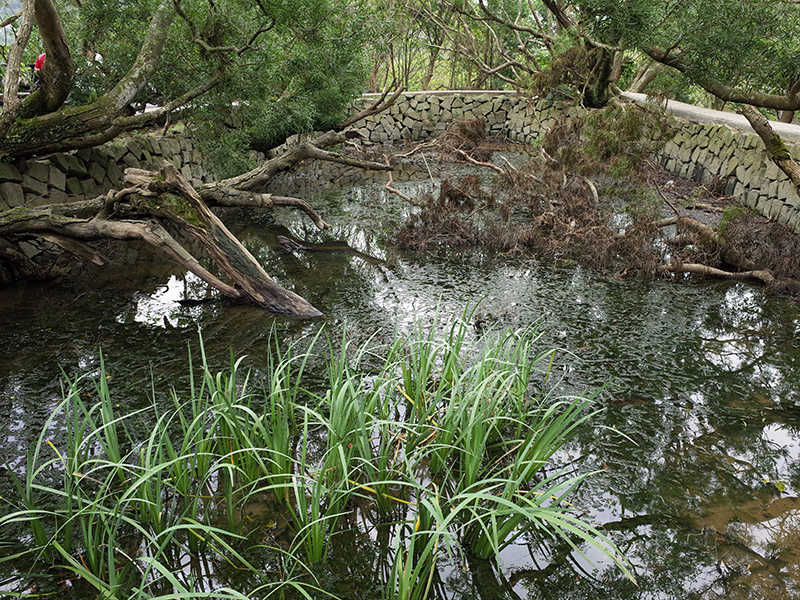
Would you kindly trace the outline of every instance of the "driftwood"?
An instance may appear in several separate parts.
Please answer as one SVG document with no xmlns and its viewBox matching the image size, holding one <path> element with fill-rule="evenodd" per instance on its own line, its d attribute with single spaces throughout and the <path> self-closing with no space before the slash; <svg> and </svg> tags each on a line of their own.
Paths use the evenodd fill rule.
<svg viewBox="0 0 800 600">
<path fill-rule="evenodd" d="M 680 263 L 669 267 L 669 271 L 675 273 L 691 273 L 716 278 L 730 280 L 757 280 L 769 285 L 775 281 L 775 277 L 767 270 L 754 270 L 734 272 L 727 271 L 702 264 L 690 263 Z"/>
<path fill-rule="evenodd" d="M 9 239 L 19 236 L 34 236 L 51 241 L 95 263 L 102 262 L 104 258 L 84 242 L 106 238 L 121 240 L 142 240 L 165 253 L 175 261 L 232 300 L 255 304 L 273 313 L 310 317 L 323 314 L 298 295 L 279 286 L 209 208 L 197 192 L 172 165 L 167 165 L 157 173 L 135 169 L 126 171 L 126 188 L 83 203 L 54 205 L 10 211 L 0 216 L 0 236 Z M 177 230 L 202 247 L 218 266 L 220 277 L 208 271 L 191 252 L 170 233 L 169 229 Z M 6 244 L 1 250 L 8 257 L 13 257 L 13 249 Z"/>
<path fill-rule="evenodd" d="M 91 200 L 30 208 L 20 208 L 0 214 L 0 257 L 13 263 L 22 276 L 41 276 L 42 267 L 36 264 L 23 253 L 16 242 L 35 237 L 53 243 L 83 260 L 99 265 L 108 261 L 87 242 L 101 239 L 142 240 L 165 253 L 175 261 L 232 300 L 254 304 L 274 313 L 310 317 L 322 315 L 320 311 L 298 295 L 279 286 L 209 208 L 213 206 L 266 208 L 280 206 L 296 208 L 305 212 L 319 229 L 332 227 L 303 199 L 262 193 L 263 186 L 276 174 L 308 159 L 322 160 L 365 169 L 392 170 L 391 165 L 356 159 L 325 149 L 361 135 L 351 130 L 327 132 L 289 147 L 282 155 L 266 161 L 256 169 L 234 178 L 193 188 L 172 165 L 165 165 L 159 173 L 136 169 L 126 169 L 125 188 Z M 216 263 L 220 275 L 212 274 L 174 235 L 176 231 L 200 246 Z"/>
</svg>

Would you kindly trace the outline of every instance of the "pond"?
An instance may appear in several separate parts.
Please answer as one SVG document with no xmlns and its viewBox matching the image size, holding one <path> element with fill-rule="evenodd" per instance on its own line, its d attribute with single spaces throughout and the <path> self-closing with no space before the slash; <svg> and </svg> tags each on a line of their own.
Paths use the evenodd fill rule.
<svg viewBox="0 0 800 600">
<path fill-rule="evenodd" d="M 532 258 L 470 249 L 411 252 L 392 247 L 393 235 L 411 208 L 385 190 L 380 176 L 374 183 L 325 185 L 313 183 L 305 195 L 334 228 L 321 234 L 301 215 L 278 209 L 273 216 L 233 210 L 224 219 L 271 274 L 325 312 L 318 320 L 275 319 L 252 307 L 232 306 L 222 301 L 192 302 L 214 296 L 200 282 L 175 271 L 144 251 L 131 251 L 112 272 L 90 274 L 78 291 L 53 284 L 24 284 L 0 292 L 0 432 L 0 461 L 16 471 L 23 468 L 26 449 L 61 398 L 62 376 L 98 371 L 101 348 L 115 400 L 123 412 L 146 404 L 152 386 L 158 394 L 187 383 L 187 349 L 196 356 L 199 328 L 212 365 L 224 368 L 231 348 L 257 372 L 265 367 L 272 335 L 287 344 L 313 335 L 323 324 L 332 335 L 362 341 L 410 333 L 416 324 L 448 323 L 468 315 L 475 344 L 486 328 L 519 328 L 539 323 L 542 347 L 560 347 L 557 362 L 562 393 L 589 393 L 602 387 L 597 402 L 605 410 L 568 447 L 569 460 L 580 459 L 580 470 L 597 471 L 569 500 L 611 536 L 632 564 L 638 585 L 634 585 L 601 555 L 564 553 L 558 556 L 520 543 L 502 552 L 499 571 L 487 574 L 455 565 L 442 565 L 443 593 L 452 598 L 500 598 L 487 581 L 500 582 L 509 598 L 732 599 L 800 597 L 800 306 L 785 299 L 764 297 L 758 287 L 733 282 L 611 280 L 579 267 L 540 262 Z M 430 188 L 442 175 L 433 164 L 430 171 L 395 183 L 410 195 Z M 276 238 L 281 234 L 320 247 L 315 251 L 281 252 Z M 347 576 L 371 568 L 354 557 Z M 10 488 L 6 471 L 0 471 L 3 496 Z M 356 584 L 342 596 L 359 597 Z M 12 591 L 14 583 L 7 580 L 0 589 Z"/>
</svg>

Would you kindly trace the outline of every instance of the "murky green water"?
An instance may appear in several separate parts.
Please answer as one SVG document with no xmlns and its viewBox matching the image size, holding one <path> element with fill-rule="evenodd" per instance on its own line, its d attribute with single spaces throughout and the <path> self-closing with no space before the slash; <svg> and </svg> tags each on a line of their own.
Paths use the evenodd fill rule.
<svg viewBox="0 0 800 600">
<path fill-rule="evenodd" d="M 613 281 L 578 268 L 556 267 L 528 258 L 468 250 L 412 253 L 391 248 L 392 235 L 408 209 L 397 197 L 385 193 L 381 184 L 321 191 L 313 201 L 334 229 L 321 235 L 300 215 L 278 210 L 272 218 L 241 211 L 225 218 L 272 275 L 320 307 L 326 316 L 316 321 L 276 320 L 258 310 L 215 302 L 183 307 L 177 300 L 205 298 L 205 286 L 171 271 L 142 250 L 137 269 L 120 264 L 109 282 L 92 275 L 80 291 L 52 285 L 23 285 L 0 293 L 0 462 L 18 469 L 28 441 L 36 435 L 60 395 L 60 370 L 73 374 L 97 370 L 102 347 L 117 401 L 125 409 L 145 402 L 153 373 L 157 391 L 186 382 L 187 344 L 195 344 L 200 327 L 213 364 L 224 366 L 231 347 L 236 355 L 248 354 L 255 369 L 262 367 L 273 327 L 285 341 L 299 339 L 325 324 L 334 334 L 345 328 L 356 341 L 408 330 L 418 321 L 459 319 L 468 305 L 485 326 L 516 327 L 541 322 L 544 344 L 564 347 L 560 365 L 565 393 L 607 386 L 598 400 L 606 409 L 594 429 L 585 431 L 570 451 L 570 458 L 581 457 L 582 468 L 599 471 L 577 494 L 574 503 L 603 525 L 634 564 L 639 586 L 634 586 L 611 568 L 598 570 L 575 554 L 518 546 L 504 552 L 500 569 L 480 573 L 449 564 L 442 573 L 448 595 L 455 598 L 586 598 L 792 598 L 800 593 L 800 305 L 762 296 L 758 288 L 734 283 Z M 361 598 L 376 569 L 363 556 L 325 575 L 331 588 Z M 325 251 L 284 254 L 276 250 L 278 234 L 329 246 Z M 410 189 L 430 184 L 425 179 L 396 184 Z M 342 240 L 359 252 L 329 247 Z"/>
</svg>

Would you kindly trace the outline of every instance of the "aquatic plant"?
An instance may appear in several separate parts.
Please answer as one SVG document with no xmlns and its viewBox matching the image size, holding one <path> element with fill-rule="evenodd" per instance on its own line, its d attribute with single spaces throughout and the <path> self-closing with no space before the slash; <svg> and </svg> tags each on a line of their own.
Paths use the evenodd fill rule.
<svg viewBox="0 0 800 600">
<path fill-rule="evenodd" d="M 450 563 L 494 557 L 509 544 L 563 542 L 578 552 L 590 545 L 630 575 L 615 545 L 565 500 L 590 474 L 549 468 L 554 456 L 595 412 L 590 398 L 555 399 L 551 380 L 553 350 L 536 353 L 537 329 L 487 335 L 479 344 L 471 343 L 469 326 L 457 321 L 442 335 L 419 327 L 409 341 L 397 337 L 386 349 L 370 343 L 354 346 L 346 338 L 328 343 L 326 376 L 320 381 L 304 378 L 319 336 L 304 350 L 273 348 L 261 393 L 250 391 L 250 376 L 232 356 L 228 372 L 213 374 L 201 345 L 201 378 L 190 377 L 188 397 L 173 389 L 168 410 L 154 400 L 150 406 L 130 414 L 116 414 L 103 366 L 93 387 L 98 400 L 90 406 L 80 395 L 88 379 L 74 378 L 31 448 L 24 474 L 13 475 L 17 491 L 0 526 L 27 527 L 31 535 L 19 537 L 19 552 L 0 561 L 27 559 L 34 565 L 60 564 L 107 598 L 243 597 L 243 593 L 291 593 L 310 598 L 323 592 L 314 574 L 342 550 L 335 541 L 346 534 L 376 539 L 385 598 L 425 600 L 440 583 L 437 566 L 444 557 Z M 200 580 L 188 566 L 202 557 L 230 565 L 255 577 L 247 591 Z M 142 439 L 131 441 L 125 425 L 147 416 L 152 427 Z M 65 441 L 60 448 L 49 437 L 55 423 L 65 421 Z M 250 513 L 254 505 L 275 516 L 261 521 Z M 274 569 L 256 566 L 274 560 Z"/>
</svg>

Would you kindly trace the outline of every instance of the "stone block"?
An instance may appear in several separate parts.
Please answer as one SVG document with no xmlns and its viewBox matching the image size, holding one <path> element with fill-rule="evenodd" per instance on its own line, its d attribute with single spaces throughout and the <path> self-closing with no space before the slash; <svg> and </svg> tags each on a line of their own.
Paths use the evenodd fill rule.
<svg viewBox="0 0 800 600">
<path fill-rule="evenodd" d="M 743 195 L 742 202 L 747 206 L 754 209 L 757 207 L 760 195 L 758 191 L 750 189 Z"/>
<path fill-rule="evenodd" d="M 776 216 L 776 219 L 780 224 L 787 225 L 790 219 L 790 215 L 792 214 L 792 208 L 790 204 L 783 203 L 778 212 Z"/>
<path fill-rule="evenodd" d="M 66 192 L 71 195 L 83 195 L 83 189 L 81 181 L 75 177 L 69 177 L 66 181 Z"/>
<path fill-rule="evenodd" d="M 66 175 L 58 168 L 54 165 L 49 165 L 48 181 L 48 185 L 52 188 L 54 188 L 62 191 L 65 190 L 66 180 Z"/>
<path fill-rule="evenodd" d="M 778 193 L 779 185 L 779 181 L 771 181 L 768 186 L 766 195 L 770 197 L 776 197 Z"/>
<path fill-rule="evenodd" d="M 749 168 L 742 165 L 736 168 L 736 178 L 745 186 L 749 187 L 750 185 L 752 173 L 752 167 Z"/>
<path fill-rule="evenodd" d="M 67 174 L 72 175 L 78 177 L 82 177 L 88 175 L 88 170 L 87 170 L 85 162 L 76 155 L 64 155 L 68 163 L 68 167 Z"/>
<path fill-rule="evenodd" d="M 122 161 L 127 167 L 136 168 L 140 168 L 140 164 L 136 157 L 130 153 L 126 153 L 123 157 Z"/>
<path fill-rule="evenodd" d="M 129 153 L 136 157 L 137 160 L 142 160 L 144 157 L 144 152 L 142 147 L 135 139 L 130 141 L 125 145 Z"/>
<path fill-rule="evenodd" d="M 25 192 L 40 195 L 46 195 L 48 190 L 48 186 L 46 182 L 43 182 L 33 178 L 26 174 L 24 174 L 22 182 L 22 187 Z"/>
<path fill-rule="evenodd" d="M 57 189 L 51 188 L 48 193 L 46 199 L 47 203 L 51 203 L 53 204 L 57 203 L 61 203 L 68 202 L 69 198 L 68 194 L 64 191 Z"/>
<path fill-rule="evenodd" d="M 787 227 L 796 233 L 800 233 L 800 210 L 797 210 L 797 207 L 794 207 L 789 216 L 789 218 L 786 224 Z"/>
<path fill-rule="evenodd" d="M 784 204 L 781 200 L 775 199 L 771 199 L 767 204 L 766 216 L 771 219 L 775 220 L 780 211 Z"/>
<path fill-rule="evenodd" d="M 69 171 L 69 163 L 65 155 L 61 153 L 57 153 L 50 156 L 48 160 L 53 165 L 57 167 L 65 173 Z"/>
<path fill-rule="evenodd" d="M 126 146 L 119 144 L 121 145 L 106 146 L 110 159 L 113 159 L 114 162 L 118 162 L 124 155 L 127 151 Z"/>
<path fill-rule="evenodd" d="M 88 148 L 83 148 L 77 151 L 73 154 L 81 161 L 85 163 L 89 162 L 91 159 L 91 155 L 92 151 Z"/>
<path fill-rule="evenodd" d="M 0 162 L 0 183 L 6 182 L 17 183 L 22 183 L 22 175 L 17 168 L 10 164 L 4 162 Z"/>
<path fill-rule="evenodd" d="M 767 180 L 773 181 L 778 180 L 783 173 L 775 163 L 771 160 L 769 160 L 766 165 L 764 176 Z"/>
<path fill-rule="evenodd" d="M 91 157 L 87 167 L 91 166 L 91 163 L 96 163 L 103 167 L 105 167 L 109 162 L 115 160 L 103 147 L 99 147 L 92 150 Z"/>
<path fill-rule="evenodd" d="M 112 181 L 115 186 L 119 185 L 122 181 L 123 175 L 123 170 L 118 166 L 116 162 L 110 162 L 107 167 L 106 174 L 110 181 Z"/>
<path fill-rule="evenodd" d="M 0 183 L 0 196 L 7 205 L 12 208 L 24 205 L 25 197 L 24 192 L 21 184 L 16 182 L 8 181 Z"/>
<path fill-rule="evenodd" d="M 35 244 L 27 241 L 20 241 L 18 245 L 23 254 L 29 259 L 32 259 L 36 256 L 41 253 L 41 249 Z"/>
<path fill-rule="evenodd" d="M 88 198 L 94 198 L 100 195 L 101 191 L 100 187 L 96 181 L 92 178 L 81 181 L 81 185 L 84 195 Z"/>
<path fill-rule="evenodd" d="M 106 170 L 101 164 L 94 162 L 89 167 L 89 174 L 98 184 L 101 183 L 106 176 Z"/>
<path fill-rule="evenodd" d="M 168 146 L 168 150 L 165 155 L 168 159 L 172 154 L 176 154 L 181 152 L 180 142 L 174 138 L 166 138 Z"/>
<path fill-rule="evenodd" d="M 781 200 L 786 200 L 797 201 L 797 193 L 795 188 L 791 181 L 787 179 L 779 183 L 778 192 L 776 197 Z"/>
<path fill-rule="evenodd" d="M 49 166 L 40 162 L 29 162 L 25 171 L 25 175 L 42 182 L 47 182 L 49 178 Z"/>
</svg>

